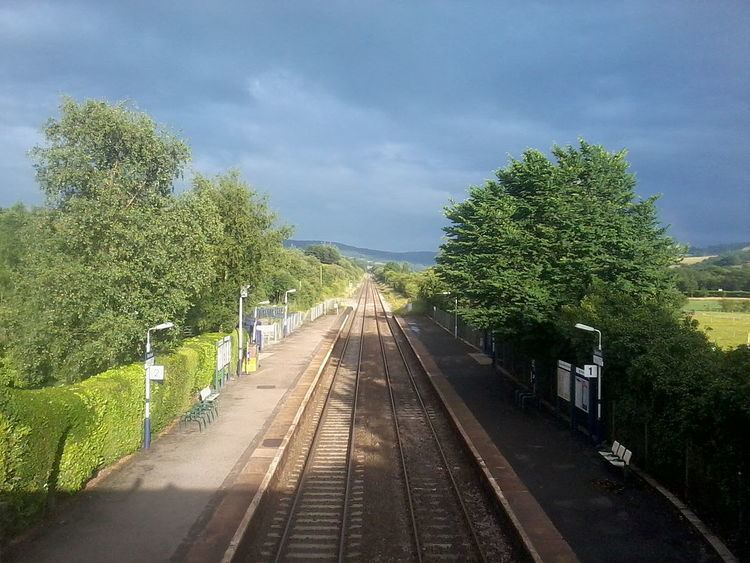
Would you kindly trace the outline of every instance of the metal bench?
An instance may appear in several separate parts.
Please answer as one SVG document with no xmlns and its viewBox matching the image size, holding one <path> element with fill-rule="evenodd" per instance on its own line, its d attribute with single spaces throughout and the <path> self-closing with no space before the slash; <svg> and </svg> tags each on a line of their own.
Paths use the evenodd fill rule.
<svg viewBox="0 0 750 563">
<path fill-rule="evenodd" d="M 623 468 L 624 472 L 630 464 L 632 456 L 632 452 L 617 441 L 614 441 L 610 450 L 600 450 L 598 453 L 609 463 L 613 466 Z"/>
<path fill-rule="evenodd" d="M 191 408 L 188 412 L 183 415 L 180 422 L 182 424 L 186 424 L 190 422 L 197 422 L 200 432 L 218 416 L 218 408 L 216 399 L 219 397 L 220 393 L 212 391 L 210 387 L 205 387 L 199 392 L 198 401 Z"/>
</svg>

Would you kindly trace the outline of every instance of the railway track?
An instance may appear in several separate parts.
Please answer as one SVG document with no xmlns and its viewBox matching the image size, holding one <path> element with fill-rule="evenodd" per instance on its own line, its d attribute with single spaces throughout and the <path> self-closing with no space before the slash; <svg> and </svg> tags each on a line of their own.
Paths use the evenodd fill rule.
<svg viewBox="0 0 750 563">
<path fill-rule="evenodd" d="M 486 495 L 473 463 L 467 456 L 459 438 L 443 414 L 441 406 L 398 325 L 390 318 L 372 281 L 365 282 L 355 310 L 320 382 L 325 391 L 314 406 L 273 494 L 238 559 L 258 561 L 325 560 L 501 561 L 515 559 L 511 542 L 496 504 Z"/>
</svg>

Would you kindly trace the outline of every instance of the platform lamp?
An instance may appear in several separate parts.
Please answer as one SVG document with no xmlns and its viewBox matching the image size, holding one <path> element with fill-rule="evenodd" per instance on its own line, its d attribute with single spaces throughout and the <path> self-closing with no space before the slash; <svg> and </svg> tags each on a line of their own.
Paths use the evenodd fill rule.
<svg viewBox="0 0 750 563">
<path fill-rule="evenodd" d="M 144 449 L 150 448 L 151 438 L 150 403 L 151 396 L 151 392 L 149 368 L 153 363 L 153 355 L 151 349 L 151 332 L 154 332 L 169 329 L 174 327 L 173 322 L 165 322 L 148 329 L 147 333 L 145 359 L 144 367 L 145 373 L 145 399 L 144 422 Z"/>
<path fill-rule="evenodd" d="M 239 299 L 239 309 L 238 332 L 238 354 L 237 375 L 239 376 L 242 372 L 243 350 L 243 299 L 248 296 L 249 285 L 240 286 L 241 288 Z"/>
<path fill-rule="evenodd" d="M 594 356 L 593 361 L 598 367 L 597 372 L 598 376 L 597 395 L 597 424 L 601 427 L 602 384 L 603 380 L 602 375 L 603 360 L 602 347 L 602 334 L 600 330 L 582 323 L 576 323 L 575 328 L 583 331 L 596 333 L 598 336 L 598 346 L 593 356 Z"/>
<path fill-rule="evenodd" d="M 458 311 L 458 300 L 457 296 L 454 296 L 454 337 L 458 339 L 458 319 L 457 315 Z M 451 295 L 451 292 L 445 291 L 440 293 L 443 295 Z"/>
</svg>

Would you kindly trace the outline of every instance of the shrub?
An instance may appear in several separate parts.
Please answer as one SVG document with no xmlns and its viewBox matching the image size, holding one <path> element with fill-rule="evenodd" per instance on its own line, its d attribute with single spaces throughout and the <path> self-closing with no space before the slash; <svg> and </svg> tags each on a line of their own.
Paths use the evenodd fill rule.
<svg viewBox="0 0 750 563">
<path fill-rule="evenodd" d="M 138 448 L 142 442 L 144 377 L 142 364 L 138 363 L 112 369 L 77 384 L 36 390 L 0 389 L 0 507 L 4 507 L 2 527 L 9 532 L 16 531 L 42 514 L 58 493 L 69 494 L 76 492 L 100 469 Z M 214 375 L 215 349 L 214 344 L 221 334 L 208 334 L 187 340 L 180 348 L 160 359 L 165 366 L 166 378 L 165 383 L 152 385 L 152 431 L 157 433 L 188 408 L 196 391 L 210 384 Z"/>
</svg>

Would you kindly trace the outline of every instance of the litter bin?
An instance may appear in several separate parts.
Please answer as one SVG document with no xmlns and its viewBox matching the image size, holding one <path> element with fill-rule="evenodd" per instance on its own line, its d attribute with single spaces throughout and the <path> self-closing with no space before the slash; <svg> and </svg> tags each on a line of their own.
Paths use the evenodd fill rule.
<svg viewBox="0 0 750 563">
<path fill-rule="evenodd" d="M 248 344 L 246 355 L 245 370 L 247 373 L 251 373 L 257 371 L 258 367 L 258 344 Z"/>
</svg>

